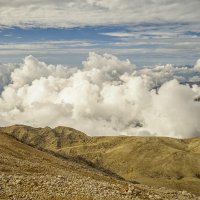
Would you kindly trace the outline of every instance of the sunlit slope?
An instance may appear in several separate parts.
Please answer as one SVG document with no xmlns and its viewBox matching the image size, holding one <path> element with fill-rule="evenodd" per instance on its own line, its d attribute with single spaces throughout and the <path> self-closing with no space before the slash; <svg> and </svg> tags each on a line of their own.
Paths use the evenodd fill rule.
<svg viewBox="0 0 200 200">
<path fill-rule="evenodd" d="M 64 156 L 81 157 L 113 172 L 123 177 L 128 180 L 135 181 L 142 183 L 158 186 L 164 186 L 180 190 L 182 189 L 190 191 L 196 194 L 200 194 L 200 138 L 189 139 L 183 140 L 179 139 L 156 137 L 127 137 L 123 136 L 109 137 L 90 137 L 74 129 L 63 127 L 58 127 L 54 129 L 46 128 L 35 128 L 24 126 L 11 126 L 13 127 L 1 128 L 2 131 L 6 132 L 20 140 L 28 144 L 57 153 Z"/>
</svg>

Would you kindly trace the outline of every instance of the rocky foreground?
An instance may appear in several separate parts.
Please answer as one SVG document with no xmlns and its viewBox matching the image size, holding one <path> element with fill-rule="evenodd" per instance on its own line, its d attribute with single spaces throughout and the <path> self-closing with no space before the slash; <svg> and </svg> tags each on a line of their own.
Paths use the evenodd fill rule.
<svg viewBox="0 0 200 200">
<path fill-rule="evenodd" d="M 50 175 L 44 175 L 46 176 L 38 175 L 15 175 L 1 174 L 0 178 L 1 184 L 1 192 L 0 196 L 2 200 L 5 199 L 10 199 L 17 200 L 22 199 L 26 200 L 33 199 L 48 199 L 57 200 L 84 199 L 88 200 L 97 199 L 95 200 L 104 199 L 114 200 L 131 199 L 139 200 L 142 199 L 150 199 L 154 200 L 171 199 L 189 200 L 190 199 L 195 200 L 199 200 L 200 198 L 196 197 L 196 196 L 185 191 L 181 191 L 177 192 L 169 190 L 165 188 L 156 188 L 148 187 L 143 185 L 123 184 L 111 184 L 105 181 L 95 180 L 90 177 L 83 177 L 78 174 L 74 173 L 65 173 L 65 174 L 56 176 Z"/>
<path fill-rule="evenodd" d="M 41 200 L 49 199 L 56 200 L 66 200 L 103 199 L 113 200 L 130 199 L 145 199 L 160 200 L 158 199 L 174 200 L 178 199 L 183 200 L 200 200 L 200 197 L 195 196 L 195 195 L 185 191 L 177 191 L 160 187 L 153 187 L 129 182 L 103 169 L 98 169 L 94 166 L 88 165 L 84 163 L 65 158 L 57 157 L 27 145 L 6 134 L 1 132 L 0 135 L 0 199 L 3 200 L 30 200 L 28 199 Z"/>
</svg>

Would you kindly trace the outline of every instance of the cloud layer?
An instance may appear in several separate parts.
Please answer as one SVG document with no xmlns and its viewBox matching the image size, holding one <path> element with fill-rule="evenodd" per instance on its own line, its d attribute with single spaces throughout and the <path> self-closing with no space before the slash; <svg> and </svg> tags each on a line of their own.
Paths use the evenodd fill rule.
<svg viewBox="0 0 200 200">
<path fill-rule="evenodd" d="M 27 56 L 21 64 L 9 64 L 0 66 L 0 87 L 1 91 L 0 102 L 0 125 L 2 126 L 20 123 L 35 126 L 49 126 L 54 127 L 59 125 L 70 126 L 81 130 L 91 135 L 118 135 L 122 134 L 131 135 L 151 135 L 177 137 L 191 137 L 200 135 L 200 127 L 199 123 L 200 113 L 200 103 L 193 100 L 200 95 L 200 89 L 196 84 L 192 87 L 178 83 L 180 82 L 197 81 L 200 74 L 199 60 L 194 67 L 176 67 L 172 65 L 158 66 L 146 69 L 139 69 L 128 60 L 120 60 L 115 56 L 108 54 L 101 55 L 91 52 L 87 60 L 83 62 L 83 68 L 70 68 L 66 66 L 58 65 L 48 65 L 32 56 Z M 155 87 L 159 87 L 158 95 L 156 94 Z"/>
<path fill-rule="evenodd" d="M 174 21 L 185 22 L 199 22 L 199 16 L 200 18 L 199 10 L 200 4 L 199 0 L 175 0 L 177 1 L 168 0 L 113 0 L 108 3 L 107 0 L 66 0 L 52 1 L 42 0 L 44 1 L 32 0 L 29 1 L 21 0 L 6 1 L 0 1 L 0 25 L 5 26 L 18 26 L 25 27 L 29 26 L 54 27 L 69 27 L 91 25 L 103 25 L 110 24 L 131 23 L 159 21 L 176 22 Z"/>
</svg>

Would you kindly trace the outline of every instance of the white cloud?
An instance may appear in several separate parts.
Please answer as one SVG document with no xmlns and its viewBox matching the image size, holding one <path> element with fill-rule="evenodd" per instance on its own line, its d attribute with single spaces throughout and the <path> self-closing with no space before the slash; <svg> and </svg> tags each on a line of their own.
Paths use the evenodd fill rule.
<svg viewBox="0 0 200 200">
<path fill-rule="evenodd" d="M 194 67 L 196 70 L 200 71 L 200 59 L 198 60 L 197 61 Z"/>
<path fill-rule="evenodd" d="M 3 126 L 17 123 L 38 126 L 53 126 L 61 125 L 74 127 L 92 135 L 117 135 L 121 134 L 136 135 L 158 135 L 176 137 L 186 137 L 199 136 L 200 132 L 200 126 L 198 122 L 200 115 L 200 103 L 193 100 L 200 94 L 200 90 L 198 86 L 191 88 L 189 86 L 181 85 L 173 78 L 184 81 L 193 78 L 197 78 L 198 71 L 196 67 L 192 68 L 185 67 L 177 68 L 171 65 L 159 66 L 149 69 L 137 70 L 136 66 L 128 60 L 120 60 L 116 57 L 108 54 L 100 55 L 94 53 L 90 53 L 88 59 L 84 61 L 82 69 L 72 68 L 60 65 L 48 65 L 31 56 L 26 57 L 23 63 L 18 65 L 9 64 L 1 67 L 1 77 L 5 78 L 0 80 L 1 88 L 3 88 L 0 99 L 0 125 Z M 156 79 L 161 86 L 157 95 L 151 88 L 155 86 Z M 138 127 L 138 125 L 143 125 L 143 127 Z"/>
<path fill-rule="evenodd" d="M 149 130 L 156 135 L 159 135 L 173 137 L 175 136 L 178 137 L 199 136 L 200 130 L 198 119 L 200 116 L 200 104 L 194 101 L 193 101 L 195 94 L 193 90 L 188 86 L 181 85 L 175 80 L 165 83 L 159 90 L 159 95 L 152 94 L 152 105 L 145 111 L 144 116 L 144 120 Z"/>
<path fill-rule="evenodd" d="M 105 35 L 117 37 L 129 37 L 133 36 L 133 33 L 119 32 L 109 32 L 107 33 L 102 33 L 100 34 Z"/>
<path fill-rule="evenodd" d="M 82 40 L 57 40 L 51 41 L 46 40 L 48 41 L 36 42 L 32 42 L 10 43 L 0 43 L 0 49 L 3 50 L 13 50 L 11 49 L 20 50 L 37 50 L 52 49 L 54 50 L 64 48 L 75 47 L 73 48 L 87 47 L 91 47 L 95 45 L 96 43 L 92 41 Z"/>
<path fill-rule="evenodd" d="M 11 78 L 10 76 L 13 70 L 17 68 L 18 66 L 19 65 L 11 64 L 0 64 L 0 92 L 2 92 L 3 88 L 11 82 Z"/>
<path fill-rule="evenodd" d="M 177 80 L 181 83 L 190 82 L 194 80 L 196 81 L 200 81 L 200 73 L 196 67 L 185 67 L 187 66 L 181 67 L 177 67 L 170 64 L 166 64 L 168 65 L 158 65 L 152 68 L 145 68 L 137 71 L 137 75 L 141 76 L 142 77 L 147 80 L 146 82 L 148 83 L 150 88 L 155 87 L 157 81 L 157 85 L 160 86 L 166 82 L 170 80 L 176 79 Z"/>
<path fill-rule="evenodd" d="M 2 35 L 5 37 L 12 37 L 12 34 L 4 34 L 6 35 Z"/>
<path fill-rule="evenodd" d="M 70 27 L 74 26 L 97 25 L 128 23 L 133 23 L 153 21 L 182 22 L 199 22 L 199 8 L 200 4 L 199 0 L 179 0 L 175 1 L 167 0 L 155 0 L 157 1 L 149 0 L 111 0 L 108 4 L 107 0 L 72 0 L 48 1 L 47 0 L 41 1 L 34 0 L 28 1 L 17 1 L 19 0 L 7 1 L 0 1 L 0 24 L 3 26 L 40 26 L 44 27 L 48 26 L 55 27 Z"/>
</svg>

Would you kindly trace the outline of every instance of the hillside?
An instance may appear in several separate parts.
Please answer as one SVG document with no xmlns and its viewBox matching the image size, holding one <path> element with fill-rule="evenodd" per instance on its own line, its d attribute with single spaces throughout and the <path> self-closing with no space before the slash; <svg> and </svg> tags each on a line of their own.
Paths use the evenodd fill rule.
<svg viewBox="0 0 200 200">
<path fill-rule="evenodd" d="M 85 178 L 92 177 L 91 180 L 95 177 L 99 180 L 104 180 L 103 183 L 110 184 L 111 181 L 118 185 L 117 188 L 125 188 L 121 190 L 128 190 L 128 185 L 138 186 L 140 191 L 144 187 L 140 184 L 132 184 L 118 179 L 118 175 L 130 181 L 159 187 L 163 186 L 178 190 L 186 190 L 200 196 L 200 139 L 198 138 L 183 140 L 169 138 L 141 137 L 90 137 L 81 132 L 71 128 L 59 127 L 52 129 L 48 127 L 44 128 L 35 128 L 19 125 L 15 126 L 0 128 L 0 132 L 8 134 L 19 140 L 17 141 L 1 133 L 0 147 L 2 153 L 12 148 L 12 154 L 8 152 L 12 159 L 8 159 L 10 163 L 2 166 L 2 159 L 0 164 L 1 168 L 7 173 L 22 173 L 22 168 L 24 174 L 32 174 L 32 172 L 41 175 L 47 174 L 50 176 L 56 176 L 60 174 L 71 173 L 77 173 Z M 61 156 L 64 160 L 49 155 L 19 142 L 20 141 L 46 151 L 57 156 Z M 16 161 L 19 165 L 15 158 L 23 160 L 21 167 L 14 167 L 14 172 L 7 166 L 13 166 Z M 33 164 L 33 168 L 25 170 L 27 166 L 26 160 Z M 7 156 L 8 155 L 1 155 L 2 158 Z"/>
<path fill-rule="evenodd" d="M 114 196 L 118 199 L 123 199 L 122 193 L 126 195 L 128 188 L 128 183 L 120 181 L 88 166 L 79 164 L 68 160 L 60 159 L 26 145 L 18 141 L 7 135 L 0 133 L 0 200 L 15 199 L 53 199 L 57 200 L 64 199 L 99 199 L 103 198 L 110 199 Z"/>
</svg>

